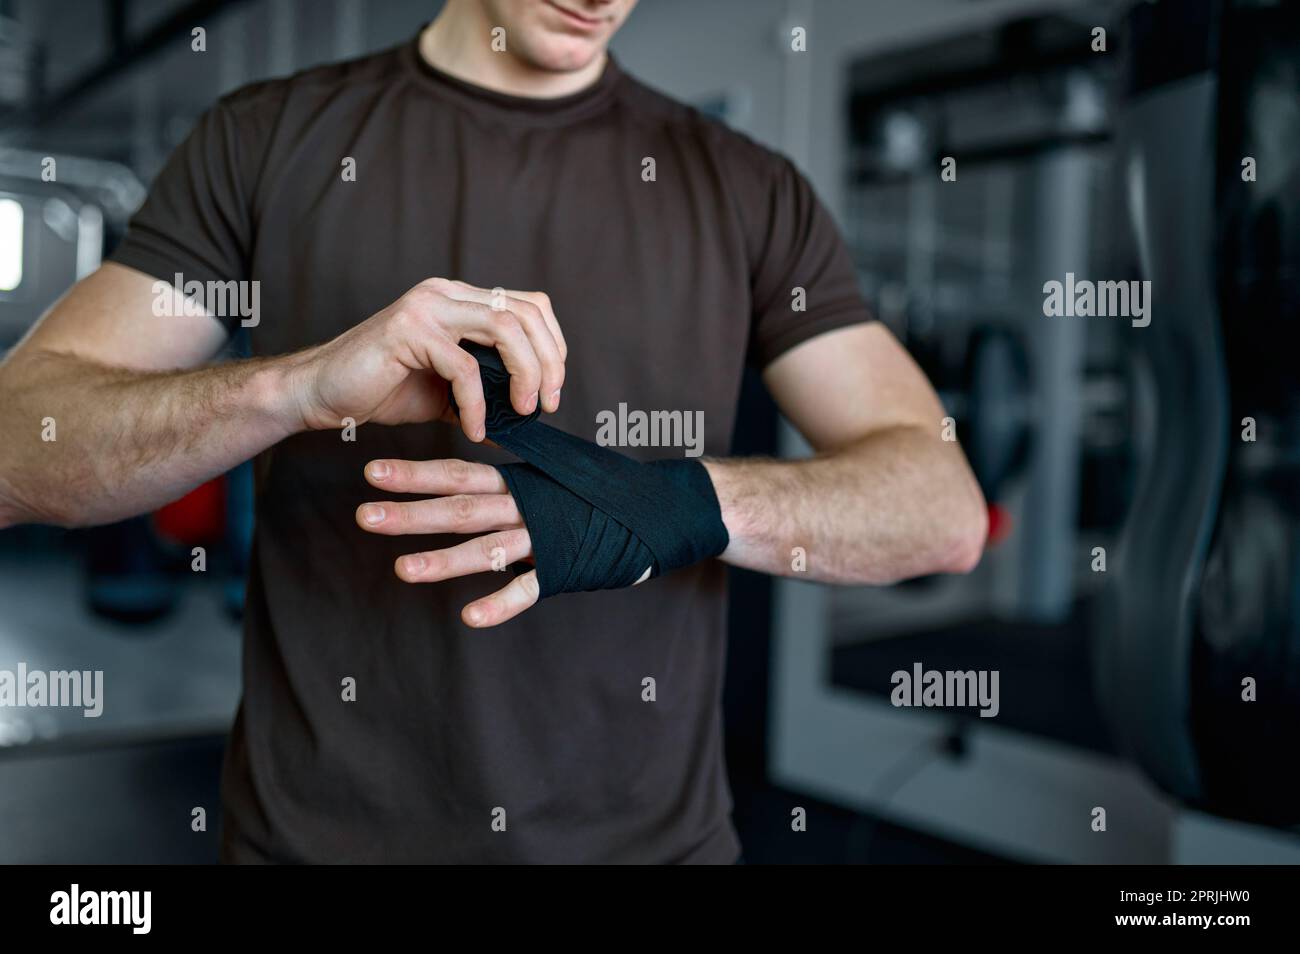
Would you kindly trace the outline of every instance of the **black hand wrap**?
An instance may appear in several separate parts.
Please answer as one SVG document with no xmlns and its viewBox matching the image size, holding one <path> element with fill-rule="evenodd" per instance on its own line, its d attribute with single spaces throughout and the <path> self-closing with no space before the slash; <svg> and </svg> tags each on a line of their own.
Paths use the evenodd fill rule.
<svg viewBox="0 0 1300 954">
<path fill-rule="evenodd" d="M 486 429 L 490 439 L 526 462 L 498 466 L 530 533 L 541 598 L 559 593 L 618 588 L 634 584 L 646 574 L 657 576 L 720 554 L 730 541 L 708 472 L 697 460 L 677 459 L 643 463 L 558 430 L 538 420 L 538 410 L 527 416 L 516 414 L 510 402 L 508 373 L 495 349 L 463 341 L 462 346 L 478 360 L 487 408 Z"/>
</svg>

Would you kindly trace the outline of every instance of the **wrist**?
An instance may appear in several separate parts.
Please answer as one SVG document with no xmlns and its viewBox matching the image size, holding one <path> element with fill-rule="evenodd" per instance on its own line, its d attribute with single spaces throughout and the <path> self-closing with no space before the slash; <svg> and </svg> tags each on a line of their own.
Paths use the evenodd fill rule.
<svg viewBox="0 0 1300 954">
<path fill-rule="evenodd" d="M 273 423 L 279 439 L 311 429 L 303 381 L 303 363 L 298 355 L 288 355 L 259 363 L 250 376 L 249 387 L 254 406 L 260 415 Z"/>
<path fill-rule="evenodd" d="M 722 556 L 734 551 L 742 542 L 744 530 L 741 519 L 742 509 L 737 505 L 739 497 L 735 481 L 737 468 L 733 462 L 712 458 L 700 458 L 698 462 L 706 472 L 713 487 L 723 525 L 726 529 L 729 540 L 728 545 Z"/>
</svg>

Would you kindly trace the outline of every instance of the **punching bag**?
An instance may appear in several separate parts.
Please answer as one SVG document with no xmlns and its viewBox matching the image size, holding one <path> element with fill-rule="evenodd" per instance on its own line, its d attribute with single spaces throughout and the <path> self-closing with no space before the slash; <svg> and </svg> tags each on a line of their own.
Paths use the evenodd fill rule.
<svg viewBox="0 0 1300 954">
<path fill-rule="evenodd" d="M 1224 0 L 1183 0 L 1135 5 L 1129 21 L 1129 79 L 1117 126 L 1118 153 L 1142 277 L 1152 281 L 1153 314 L 1150 326 L 1132 333 L 1138 467 L 1136 491 L 1118 542 L 1095 648 L 1096 685 L 1118 741 L 1164 790 L 1205 811 L 1251 821 L 1286 825 L 1300 822 L 1300 637 L 1296 600 L 1300 587 L 1300 509 L 1296 506 L 1300 437 L 1298 382 L 1281 335 L 1296 319 L 1299 112 L 1297 12 L 1294 0 L 1268 6 Z"/>
<path fill-rule="evenodd" d="M 1285 0 L 1278 4 L 1232 3 L 1223 8 L 1219 70 L 1216 262 L 1224 345 L 1230 385 L 1229 452 L 1221 503 L 1197 598 L 1192 665 L 1192 732 L 1201 770 L 1200 804 L 1222 814 L 1270 824 L 1300 824 L 1300 373 L 1292 343 L 1300 310 L 1300 2 Z"/>
</svg>

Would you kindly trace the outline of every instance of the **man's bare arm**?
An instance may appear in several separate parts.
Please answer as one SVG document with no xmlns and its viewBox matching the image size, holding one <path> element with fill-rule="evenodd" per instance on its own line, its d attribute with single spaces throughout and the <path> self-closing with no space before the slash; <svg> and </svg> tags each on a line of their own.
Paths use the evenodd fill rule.
<svg viewBox="0 0 1300 954">
<path fill-rule="evenodd" d="M 75 526 L 109 522 L 151 510 L 243 461 L 293 432 L 288 412 L 276 395 L 279 375 L 274 361 L 249 360 L 184 371 L 137 371 L 112 367 L 58 352 L 35 350 L 17 356 L 0 368 L 0 398 L 7 410 L 0 422 L 0 443 L 6 447 L 6 462 L 0 473 L 0 526 L 26 521 Z M 47 422 L 55 439 L 46 442 Z"/>
<path fill-rule="evenodd" d="M 538 403 L 553 411 L 563 379 L 564 343 L 544 295 L 510 292 L 504 307 L 488 305 L 489 292 L 436 278 L 418 285 L 392 305 L 329 342 L 290 355 L 195 368 L 218 351 L 225 335 L 216 319 L 171 308 L 172 318 L 154 315 L 155 281 L 137 271 L 109 264 L 75 286 L 0 364 L 0 448 L 0 526 L 21 522 L 45 522 L 68 526 L 107 522 L 151 510 L 299 430 L 339 427 L 344 421 L 394 423 L 448 418 L 448 386 L 454 391 L 470 439 L 481 439 L 484 409 L 476 362 L 457 343 L 462 337 L 498 346 L 511 367 L 513 403 L 525 413 Z"/>
<path fill-rule="evenodd" d="M 884 584 L 928 573 L 970 571 L 979 560 L 987 529 L 986 505 L 958 443 L 941 440 L 943 411 L 935 394 L 916 364 L 882 324 L 849 327 L 810 339 L 773 362 L 763 376 L 780 407 L 818 453 L 808 460 L 706 460 L 732 542 L 721 558 L 732 564 L 772 574 L 841 583 Z M 795 547 L 806 553 L 806 570 L 795 571 Z"/>
<path fill-rule="evenodd" d="M 109 265 L 75 286 L 0 364 L 0 445 L 6 449 L 0 472 L 0 526 L 29 520 L 68 526 L 104 522 L 147 511 L 244 460 L 289 432 L 287 415 L 277 413 L 274 372 L 267 362 L 247 361 L 190 370 L 172 370 L 202 363 L 218 352 L 226 335 L 215 319 L 178 310 L 174 319 L 154 316 L 154 280 L 130 269 Z"/>
</svg>

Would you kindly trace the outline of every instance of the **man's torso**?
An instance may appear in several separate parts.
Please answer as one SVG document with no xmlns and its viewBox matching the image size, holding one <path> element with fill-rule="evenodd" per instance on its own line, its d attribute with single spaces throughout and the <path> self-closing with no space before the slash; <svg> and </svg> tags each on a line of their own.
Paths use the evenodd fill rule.
<svg viewBox="0 0 1300 954">
<path fill-rule="evenodd" d="M 720 713 L 725 605 L 723 569 L 710 562 L 628 590 L 560 596 L 491 631 L 469 630 L 458 621 L 461 606 L 501 585 L 488 574 L 429 586 L 402 583 L 392 571 L 396 556 L 455 542 L 451 537 L 371 537 L 355 527 L 355 506 L 381 496 L 362 479 L 363 465 L 376 458 L 507 460 L 506 455 L 469 444 L 450 426 L 432 424 L 300 434 L 257 459 L 257 530 L 250 581 L 242 701 L 224 781 L 227 859 L 334 861 L 732 861 L 737 853 L 722 759 Z M 254 219 L 248 277 L 260 282 L 260 322 L 250 335 L 255 354 L 280 354 L 335 337 L 432 275 L 549 294 L 570 348 L 562 405 L 551 424 L 595 440 L 598 412 L 669 410 L 703 415 L 706 454 L 727 452 L 750 332 L 749 258 L 711 125 L 644 89 L 613 68 L 593 91 L 526 109 L 421 67 L 410 47 L 246 92 L 231 105 L 271 129 L 250 205 Z M 683 454 L 682 447 L 628 447 L 624 452 L 643 459 Z M 355 701 L 344 701 L 346 680 L 355 680 Z"/>
</svg>

